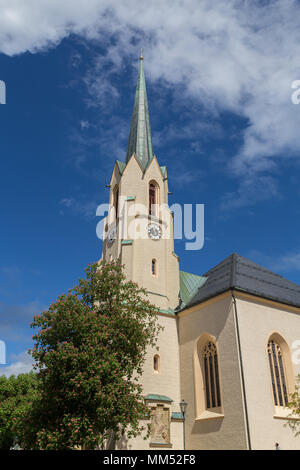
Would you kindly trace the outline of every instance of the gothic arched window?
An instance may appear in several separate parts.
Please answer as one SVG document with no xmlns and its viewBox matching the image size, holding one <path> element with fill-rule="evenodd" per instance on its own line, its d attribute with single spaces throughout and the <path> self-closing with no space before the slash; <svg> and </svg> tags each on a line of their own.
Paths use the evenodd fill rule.
<svg viewBox="0 0 300 470">
<path fill-rule="evenodd" d="M 286 406 L 288 402 L 288 390 L 286 377 L 286 373 L 285 362 L 283 352 L 281 346 L 278 342 L 272 339 L 268 342 L 267 349 L 269 364 L 272 387 L 274 402 L 275 406 Z"/>
<path fill-rule="evenodd" d="M 222 399 L 220 361 L 217 345 L 216 338 L 209 333 L 205 332 L 204 331 L 194 344 L 194 372 L 195 394 L 195 419 L 197 420 L 224 417 L 222 405 Z"/>
<path fill-rule="evenodd" d="M 155 216 L 157 216 L 158 195 L 158 188 L 157 184 L 153 181 L 149 183 L 149 214 Z"/>
<path fill-rule="evenodd" d="M 206 405 L 206 409 L 216 408 L 221 406 L 221 398 L 220 389 L 219 374 L 218 359 L 216 346 L 213 342 L 209 341 L 203 348 L 203 365 L 205 393 Z"/>
</svg>

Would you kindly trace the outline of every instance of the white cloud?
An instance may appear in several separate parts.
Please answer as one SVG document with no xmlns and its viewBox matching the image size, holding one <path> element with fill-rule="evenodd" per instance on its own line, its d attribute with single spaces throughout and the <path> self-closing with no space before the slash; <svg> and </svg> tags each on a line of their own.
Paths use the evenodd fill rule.
<svg viewBox="0 0 300 470">
<path fill-rule="evenodd" d="M 12 375 L 18 375 L 22 373 L 26 373 L 32 370 L 33 366 L 32 366 L 34 361 L 33 360 L 32 356 L 30 355 L 25 351 L 17 355 L 12 355 L 11 360 L 11 364 L 5 366 L 1 365 L 0 366 L 0 375 L 4 375 L 8 377 Z"/>
<path fill-rule="evenodd" d="M 20 305 L 13 304 L 11 305 L 0 301 L 0 339 L 5 341 L 15 341 L 22 342 L 30 340 L 32 334 L 29 330 L 29 326 L 33 319 L 34 315 L 38 315 L 43 311 L 47 309 L 47 306 L 38 300 L 34 300 L 26 304 Z"/>
<path fill-rule="evenodd" d="M 273 269 L 283 271 L 281 272 L 300 271 L 300 251 L 291 253 L 285 254 L 280 257 L 273 262 Z"/>
<path fill-rule="evenodd" d="M 90 125 L 90 123 L 89 122 L 85 120 L 81 120 L 80 122 L 80 126 L 81 130 L 89 129 Z"/>
<path fill-rule="evenodd" d="M 234 175 L 245 175 L 268 172 L 274 168 L 279 157 L 298 157 L 300 152 L 299 128 L 300 124 L 300 107 L 291 103 L 291 81 L 300 78 L 300 30 L 299 26 L 300 6 L 297 0 L 271 0 L 267 2 L 230 0 L 226 1 L 192 0 L 184 3 L 180 0 L 150 1 L 125 0 L 116 3 L 106 0 L 51 0 L 0 0 L 0 50 L 9 55 L 30 51 L 35 52 L 55 45 L 72 32 L 88 39 L 96 39 L 108 47 L 108 55 L 97 59 L 97 77 L 93 80 L 88 75 L 87 84 L 90 92 L 98 99 L 116 96 L 117 92 L 111 84 L 104 69 L 105 60 L 109 60 L 117 70 L 122 68 L 123 58 L 136 58 L 139 45 L 143 46 L 147 62 L 147 77 L 153 81 L 160 80 L 168 86 L 180 87 L 180 92 L 202 104 L 217 115 L 219 111 L 231 111 L 245 118 L 248 123 L 243 136 L 243 145 L 238 153 L 229 163 Z"/>
<path fill-rule="evenodd" d="M 230 211 L 248 206 L 254 205 L 258 202 L 266 201 L 278 197 L 278 190 L 276 182 L 271 176 L 262 175 L 256 176 L 251 175 L 245 175 L 240 183 L 236 192 L 225 193 L 220 206 L 221 211 Z"/>
<path fill-rule="evenodd" d="M 84 199 L 78 200 L 72 197 L 70 198 L 64 198 L 60 201 L 60 205 L 70 210 L 77 215 L 80 215 L 88 219 L 95 217 L 96 217 L 96 210 L 98 205 L 100 205 L 93 201 L 82 200 Z M 61 215 L 64 215 L 64 211 L 61 211 Z"/>
<path fill-rule="evenodd" d="M 275 260 L 274 257 L 267 255 L 266 254 L 257 250 L 251 250 L 247 255 L 247 257 L 275 272 L 278 273 L 300 272 L 300 250 L 290 251 L 277 256 Z"/>
</svg>

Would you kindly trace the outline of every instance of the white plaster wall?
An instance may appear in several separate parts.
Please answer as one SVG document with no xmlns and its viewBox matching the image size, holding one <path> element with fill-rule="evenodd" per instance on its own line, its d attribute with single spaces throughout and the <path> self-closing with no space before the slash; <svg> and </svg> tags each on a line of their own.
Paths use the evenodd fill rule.
<svg viewBox="0 0 300 470">
<path fill-rule="evenodd" d="M 273 399 L 266 347 L 268 339 L 273 332 L 278 332 L 285 340 L 291 349 L 294 341 L 300 339 L 300 314 L 292 312 L 282 307 L 278 308 L 257 301 L 253 301 L 237 298 L 237 307 L 245 381 L 249 418 L 250 434 L 253 449 L 275 449 L 274 442 L 279 442 L 281 449 L 300 449 L 300 438 L 295 438 L 290 429 L 283 426 L 285 420 L 274 418 L 274 412 Z M 300 364 L 293 364 L 295 375 L 300 373 Z"/>
<path fill-rule="evenodd" d="M 208 303 L 192 312 L 185 315 L 183 311 L 179 316 L 179 332 L 181 375 L 181 395 L 188 404 L 187 411 L 187 449 L 205 449 L 209 450 L 224 449 L 247 449 L 244 415 L 241 391 L 241 386 L 233 312 L 231 297 L 229 296 L 217 301 Z M 219 356 L 219 366 L 223 409 L 224 417 L 205 420 L 196 420 L 194 369 L 193 356 L 195 344 L 202 333 L 208 333 L 216 338 Z"/>
</svg>

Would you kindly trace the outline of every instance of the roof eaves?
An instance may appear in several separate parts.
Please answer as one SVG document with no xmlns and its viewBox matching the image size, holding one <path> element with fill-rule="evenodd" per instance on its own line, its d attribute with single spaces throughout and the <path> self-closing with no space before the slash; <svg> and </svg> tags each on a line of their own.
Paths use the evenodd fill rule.
<svg viewBox="0 0 300 470">
<path fill-rule="evenodd" d="M 255 289 L 249 290 L 251 289 L 246 289 L 236 286 L 238 287 L 234 287 L 234 290 L 240 292 L 249 294 L 266 300 L 270 300 L 282 304 L 289 306 L 290 305 L 291 306 L 300 308 L 300 301 L 299 303 L 282 299 L 282 298 L 270 295 L 264 295 L 260 292 L 253 290 Z"/>
</svg>

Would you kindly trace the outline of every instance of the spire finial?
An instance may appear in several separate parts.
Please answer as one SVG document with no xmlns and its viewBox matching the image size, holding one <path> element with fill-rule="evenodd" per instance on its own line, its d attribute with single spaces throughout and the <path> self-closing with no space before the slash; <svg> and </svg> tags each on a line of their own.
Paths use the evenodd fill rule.
<svg viewBox="0 0 300 470">
<path fill-rule="evenodd" d="M 143 50 L 141 47 L 140 56 L 140 60 L 144 60 L 143 54 Z"/>
</svg>

